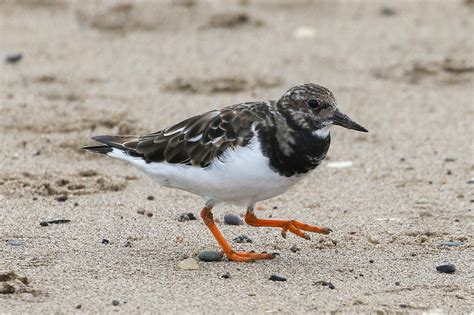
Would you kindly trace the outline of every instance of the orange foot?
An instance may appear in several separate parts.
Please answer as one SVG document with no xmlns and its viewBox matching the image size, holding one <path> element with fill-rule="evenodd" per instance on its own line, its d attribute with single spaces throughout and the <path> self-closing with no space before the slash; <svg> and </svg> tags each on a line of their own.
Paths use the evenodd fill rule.
<svg viewBox="0 0 474 315">
<path fill-rule="evenodd" d="M 238 252 L 234 251 L 218 229 L 213 219 L 212 208 L 210 207 L 206 207 L 201 210 L 201 217 L 214 236 L 228 258 L 228 259 L 232 261 L 243 262 L 248 262 L 256 260 L 265 259 L 271 259 L 275 258 L 277 254 L 270 254 L 265 252 L 261 253 L 245 252 Z"/>
<path fill-rule="evenodd" d="M 333 231 L 326 227 L 315 226 L 306 224 L 298 221 L 292 220 L 276 220 L 260 219 L 255 216 L 252 211 L 247 211 L 245 218 L 245 222 L 249 225 L 257 227 L 278 227 L 282 229 L 281 235 L 285 238 L 288 231 L 308 240 L 310 240 L 309 235 L 303 231 L 313 232 L 318 233 L 324 234 L 328 234 Z"/>
</svg>

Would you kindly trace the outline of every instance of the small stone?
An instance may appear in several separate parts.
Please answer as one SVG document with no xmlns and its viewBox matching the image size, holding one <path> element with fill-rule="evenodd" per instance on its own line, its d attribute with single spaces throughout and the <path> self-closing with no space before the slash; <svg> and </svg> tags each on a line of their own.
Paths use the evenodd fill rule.
<svg viewBox="0 0 474 315">
<path fill-rule="evenodd" d="M 111 242 L 107 239 L 102 239 L 101 243 L 104 244 L 108 244 Z"/>
<path fill-rule="evenodd" d="M 440 247 L 454 247 L 463 246 L 464 244 L 464 242 L 450 241 L 442 241 L 437 245 Z"/>
<path fill-rule="evenodd" d="M 467 181 L 467 184 L 474 184 L 474 178 L 471 178 L 471 179 Z"/>
<path fill-rule="evenodd" d="M 213 251 L 204 251 L 200 253 L 199 252 L 198 258 L 199 260 L 207 262 L 219 261 L 223 259 L 223 255 L 221 252 Z"/>
<path fill-rule="evenodd" d="M 400 285 L 400 282 L 398 281 L 394 283 L 397 287 L 398 286 Z"/>
<path fill-rule="evenodd" d="M 117 306 L 121 303 L 117 300 L 113 300 L 112 303 L 113 306 Z"/>
<path fill-rule="evenodd" d="M 146 212 L 146 216 L 149 217 L 153 217 L 153 213 L 151 212 Z"/>
<path fill-rule="evenodd" d="M 56 197 L 55 196 L 55 200 L 59 202 L 65 202 L 68 198 L 68 196 L 66 195 L 60 195 Z"/>
<path fill-rule="evenodd" d="M 447 175 L 452 175 L 452 171 L 451 170 L 447 170 Z"/>
<path fill-rule="evenodd" d="M 369 260 L 369 263 L 374 263 L 374 260 Z"/>
<path fill-rule="evenodd" d="M 273 275 L 270 276 L 269 280 L 274 281 L 287 281 L 287 279 L 285 277 L 273 274 Z"/>
<path fill-rule="evenodd" d="M 155 199 L 155 197 L 151 195 L 149 195 L 148 197 L 147 195 L 147 200 L 150 200 L 151 201 Z"/>
<path fill-rule="evenodd" d="M 186 270 L 195 270 L 199 269 L 199 266 L 196 260 L 192 258 L 188 258 L 178 263 L 178 267 L 181 269 Z"/>
<path fill-rule="evenodd" d="M 10 53 L 5 56 L 5 62 L 10 64 L 14 64 L 20 61 L 21 61 L 22 57 L 23 57 L 22 53 Z"/>
<path fill-rule="evenodd" d="M 15 246 L 20 246 L 24 244 L 25 243 L 21 240 L 13 239 L 12 240 L 8 240 L 7 243 L 8 245 Z"/>
<path fill-rule="evenodd" d="M 221 275 L 221 278 L 227 279 L 232 277 L 231 276 L 229 272 L 224 273 L 226 274 Z"/>
<path fill-rule="evenodd" d="M 74 207 L 76 207 L 80 205 L 78 204 L 80 203 L 76 202 L 74 203 Z"/>
<path fill-rule="evenodd" d="M 300 249 L 300 248 L 295 245 L 294 245 L 290 248 L 290 252 L 291 251 L 295 253 L 301 250 Z"/>
<path fill-rule="evenodd" d="M 39 150 L 35 151 L 32 155 L 33 157 L 41 155 L 41 151 Z"/>
<path fill-rule="evenodd" d="M 448 274 L 454 273 L 456 269 L 454 264 L 444 264 L 436 267 L 436 270 L 441 273 L 450 273 Z"/>
<path fill-rule="evenodd" d="M 139 214 L 144 215 L 146 211 L 143 209 L 138 209 L 137 212 Z"/>
<path fill-rule="evenodd" d="M 443 160 L 446 162 L 454 162 L 457 160 L 455 158 L 447 157 Z"/>
<path fill-rule="evenodd" d="M 132 245 L 130 241 L 126 241 L 124 245 L 124 247 L 132 247 Z"/>
<path fill-rule="evenodd" d="M 241 235 L 237 237 L 232 240 L 233 242 L 238 243 L 254 243 L 252 242 L 254 241 L 247 236 L 245 235 Z"/>
<path fill-rule="evenodd" d="M 322 280 L 315 282 L 314 285 L 321 285 L 327 287 L 332 290 L 333 289 L 335 289 L 335 286 L 330 282 Z"/>
<path fill-rule="evenodd" d="M 384 15 L 385 16 L 392 16 L 396 14 L 396 10 L 394 8 L 386 6 L 385 6 L 380 9 L 380 14 Z"/>
<path fill-rule="evenodd" d="M 232 214 L 226 214 L 224 217 L 224 223 L 228 225 L 243 225 L 243 221 L 237 216 Z"/>
<path fill-rule="evenodd" d="M 80 305 L 79 303 L 78 306 L 77 304 L 75 308 L 77 309 L 81 309 L 82 307 L 81 303 Z"/>
<path fill-rule="evenodd" d="M 177 220 L 180 222 L 183 222 L 193 220 L 197 220 L 197 219 L 193 213 L 184 213 L 180 215 Z"/>
</svg>

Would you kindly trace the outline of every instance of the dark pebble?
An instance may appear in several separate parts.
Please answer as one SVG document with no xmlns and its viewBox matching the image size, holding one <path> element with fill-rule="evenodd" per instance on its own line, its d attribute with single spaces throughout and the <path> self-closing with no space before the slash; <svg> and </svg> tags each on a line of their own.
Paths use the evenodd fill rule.
<svg viewBox="0 0 474 315">
<path fill-rule="evenodd" d="M 394 283 L 396 284 L 394 285 L 399 286 L 400 284 L 400 282 L 398 281 Z"/>
<path fill-rule="evenodd" d="M 56 197 L 55 196 L 55 200 L 59 202 L 64 202 L 68 199 L 67 195 L 61 195 Z"/>
<path fill-rule="evenodd" d="M 147 200 L 150 200 L 151 201 L 155 199 L 155 197 L 150 195 L 148 197 L 147 195 Z"/>
<path fill-rule="evenodd" d="M 33 157 L 41 155 L 41 151 L 39 150 L 35 151 L 32 155 Z"/>
<path fill-rule="evenodd" d="M 444 264 L 436 267 L 436 270 L 441 273 L 454 273 L 456 269 L 454 264 Z"/>
<path fill-rule="evenodd" d="M 233 242 L 238 243 L 253 243 L 253 240 L 248 237 L 249 236 L 243 235 L 241 235 L 233 239 Z"/>
<path fill-rule="evenodd" d="M 471 179 L 467 181 L 467 184 L 474 184 L 474 179 Z"/>
<path fill-rule="evenodd" d="M 243 221 L 237 216 L 232 214 L 226 214 L 224 217 L 224 223 L 228 225 L 243 225 Z"/>
<path fill-rule="evenodd" d="M 22 57 L 23 57 L 22 53 L 10 53 L 12 54 L 7 54 L 5 57 L 5 62 L 8 63 L 13 64 L 18 62 L 21 61 Z"/>
<path fill-rule="evenodd" d="M 336 288 L 335 287 L 331 282 L 320 280 L 322 281 L 318 281 L 313 284 L 316 285 L 320 285 L 330 288 L 331 290 Z"/>
<path fill-rule="evenodd" d="M 132 247 L 132 245 L 130 241 L 126 241 L 124 245 L 124 247 Z"/>
<path fill-rule="evenodd" d="M 113 306 L 117 306 L 121 303 L 117 300 L 113 300 L 112 303 Z"/>
<path fill-rule="evenodd" d="M 153 217 L 153 213 L 151 212 L 146 212 L 147 217 Z"/>
<path fill-rule="evenodd" d="M 295 253 L 301 250 L 300 249 L 300 248 L 295 245 L 294 245 L 290 248 L 290 252 L 291 251 Z"/>
<path fill-rule="evenodd" d="M 452 175 L 452 171 L 451 170 L 447 170 L 447 175 Z"/>
<path fill-rule="evenodd" d="M 443 160 L 446 162 L 455 162 L 456 160 L 457 159 L 453 158 L 448 157 Z"/>
<path fill-rule="evenodd" d="M 380 9 L 380 13 L 385 16 L 392 16 L 396 14 L 396 10 L 394 8 L 386 6 L 385 6 Z"/>
<path fill-rule="evenodd" d="M 79 206 L 79 204 L 80 203 L 76 202 L 74 204 L 75 207 Z"/>
<path fill-rule="evenodd" d="M 287 279 L 285 277 L 277 275 L 271 275 L 269 279 L 269 280 L 274 281 L 287 281 Z"/>
<path fill-rule="evenodd" d="M 219 261 L 223 259 L 223 255 L 221 252 L 213 251 L 204 251 L 200 253 L 199 252 L 198 259 L 202 261 L 209 262 Z"/>
<path fill-rule="evenodd" d="M 194 214 L 192 213 L 184 213 L 180 215 L 177 220 L 180 222 L 183 222 L 192 220 L 196 220 L 196 218 Z"/>
<path fill-rule="evenodd" d="M 58 220 L 54 220 L 44 221 L 40 222 L 40 225 L 43 226 L 48 226 L 50 224 L 63 224 L 71 222 L 69 221 L 71 220 L 63 219 L 56 219 Z"/>
<path fill-rule="evenodd" d="M 275 210 L 279 208 L 277 206 L 273 206 L 273 210 Z"/>
<path fill-rule="evenodd" d="M 227 279 L 232 277 L 231 276 L 229 272 L 224 273 L 226 274 L 221 275 L 221 278 Z"/>
<path fill-rule="evenodd" d="M 101 243 L 104 244 L 108 244 L 111 242 L 107 239 L 102 239 Z"/>
<path fill-rule="evenodd" d="M 79 304 L 74 308 L 79 309 L 83 308 L 82 307 L 82 306 L 83 305 Z"/>
<path fill-rule="evenodd" d="M 7 240 L 7 244 L 13 246 L 20 246 L 24 244 L 25 243 L 21 240 L 11 239 L 13 240 Z"/>
<path fill-rule="evenodd" d="M 374 263 L 374 260 L 369 260 L 369 263 Z"/>
</svg>

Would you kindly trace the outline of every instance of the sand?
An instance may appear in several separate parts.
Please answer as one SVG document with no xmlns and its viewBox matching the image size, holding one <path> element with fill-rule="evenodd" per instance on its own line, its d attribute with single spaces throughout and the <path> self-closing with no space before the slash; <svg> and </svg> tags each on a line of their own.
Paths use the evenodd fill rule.
<svg viewBox="0 0 474 315">
<path fill-rule="evenodd" d="M 66 2 L 44 1 L 3 1 L 0 5 L 0 50 L 2 57 L 21 52 L 23 58 L 15 63 L 2 62 L 0 74 L 0 274 L 14 271 L 0 281 L 0 310 L 1 314 L 132 313 L 428 313 L 463 313 L 474 312 L 473 185 L 467 182 L 474 177 L 473 110 L 473 1 L 424 1 L 294 2 L 246 1 L 217 3 L 109 2 L 88 1 Z M 79 147 L 93 143 L 89 137 L 100 134 L 130 134 L 156 131 L 193 114 L 239 102 L 277 98 L 290 87 L 309 81 L 327 86 L 334 92 L 343 111 L 372 131 L 368 135 L 334 127 L 328 160 L 291 191 L 260 204 L 259 217 L 288 218 L 331 227 L 335 232 L 327 236 L 313 235 L 310 242 L 290 234 L 285 241 L 277 229 L 223 225 L 225 213 L 244 214 L 245 208 L 223 204 L 214 211 L 219 226 L 229 240 L 245 233 L 254 243 L 234 244 L 235 249 L 280 252 L 275 260 L 243 264 L 226 261 L 198 263 L 198 270 L 180 270 L 178 263 L 205 250 L 220 250 L 201 220 L 178 222 L 179 214 L 192 211 L 197 217 L 203 200 L 188 193 L 154 186 L 144 174 L 116 160 L 80 152 Z M 443 274 L 434 268 L 448 261 L 456 266 L 455 274 Z M 352 161 L 351 168 L 329 168 L 328 162 Z M 40 226 L 40 221 L 66 218 L 68 223 Z M 288 278 L 284 283 L 268 280 L 272 273 Z M 440 246 L 443 241 L 461 242 L 452 247 Z"/>
</svg>

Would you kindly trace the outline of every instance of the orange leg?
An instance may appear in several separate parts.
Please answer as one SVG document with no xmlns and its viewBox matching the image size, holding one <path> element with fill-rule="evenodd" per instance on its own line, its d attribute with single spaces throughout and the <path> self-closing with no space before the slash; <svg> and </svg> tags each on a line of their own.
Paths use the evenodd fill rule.
<svg viewBox="0 0 474 315">
<path fill-rule="evenodd" d="M 252 210 L 247 210 L 245 218 L 245 222 L 251 226 L 260 227 L 278 227 L 282 229 L 281 235 L 286 239 L 287 230 L 305 239 L 310 240 L 309 235 L 302 231 L 306 231 L 324 234 L 328 234 L 333 231 L 326 227 L 314 226 L 303 223 L 298 221 L 292 220 L 278 220 L 260 219 L 255 216 Z"/>
<path fill-rule="evenodd" d="M 229 260 L 234 261 L 243 262 L 247 262 L 259 259 L 271 259 L 275 258 L 276 254 L 263 253 L 241 252 L 236 252 L 232 249 L 230 245 L 225 239 L 222 234 L 217 227 L 213 219 L 212 208 L 208 207 L 204 207 L 201 211 L 201 217 L 206 225 L 210 230 L 225 253 Z"/>
</svg>

